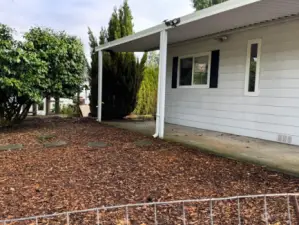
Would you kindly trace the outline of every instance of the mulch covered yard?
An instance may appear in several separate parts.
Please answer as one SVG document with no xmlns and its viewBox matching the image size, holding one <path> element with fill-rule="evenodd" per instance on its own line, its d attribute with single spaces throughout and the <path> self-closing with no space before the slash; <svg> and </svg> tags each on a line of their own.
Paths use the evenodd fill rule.
<svg viewBox="0 0 299 225">
<path fill-rule="evenodd" d="M 37 118 L 17 128 L 0 132 L 0 145 L 13 144 L 22 144 L 24 149 L 12 151 L 0 151 L 0 219 L 16 218 L 36 215 L 57 213 L 61 212 L 105 206 L 145 202 L 151 202 L 242 195 L 254 194 L 299 192 L 299 179 L 278 173 L 269 171 L 259 166 L 251 165 L 210 155 L 181 145 L 152 139 L 139 134 L 103 125 L 89 119 L 62 119 L 58 118 L 44 119 Z M 259 210 L 264 211 L 253 203 L 248 201 L 248 208 L 244 209 L 243 224 L 264 224 L 261 222 L 249 222 L 265 220 Z M 183 224 L 173 207 L 172 209 L 160 209 L 174 214 L 177 221 L 173 222 L 161 217 L 161 224 Z M 226 215 L 218 217 L 218 224 L 238 224 L 228 220 L 233 216 L 227 216 L 229 210 L 219 210 Z M 62 141 L 66 142 L 67 146 L 48 148 L 44 148 L 45 141 Z M 152 224 L 149 211 L 145 219 L 132 218 L 131 224 Z M 104 142 L 108 146 L 100 148 L 88 146 L 88 142 Z M 186 224 L 209 224 L 208 215 L 200 222 L 192 217 L 192 222 Z M 278 217 L 287 217 L 283 211 L 279 216 L 269 218 L 273 223 L 278 222 L 284 223 Z M 280 203 L 273 203 L 276 212 L 286 208 Z M 80 220 L 74 219 L 73 224 L 96 224 Z M 144 140 L 149 140 L 153 144 L 143 146 L 137 143 Z M 187 206 L 187 213 L 192 213 L 198 206 Z M 147 209 L 141 207 L 136 215 L 146 214 Z M 114 220 L 104 224 L 122 224 L 121 220 Z M 43 224 L 56 224 L 49 222 Z M 292 213 L 296 210 L 293 206 Z M 46 140 L 40 137 L 48 137 Z M 257 205 L 263 204 L 257 201 Z M 57 224 L 66 224 L 62 222 Z"/>
</svg>

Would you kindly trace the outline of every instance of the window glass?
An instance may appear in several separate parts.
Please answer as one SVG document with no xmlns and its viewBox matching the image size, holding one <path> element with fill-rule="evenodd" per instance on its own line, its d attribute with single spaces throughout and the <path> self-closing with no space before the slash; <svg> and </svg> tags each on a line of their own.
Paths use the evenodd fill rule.
<svg viewBox="0 0 299 225">
<path fill-rule="evenodd" d="M 180 85 L 183 86 L 192 85 L 192 69 L 193 59 L 192 57 L 190 58 L 185 58 L 180 60 Z"/>
<path fill-rule="evenodd" d="M 251 45 L 250 54 L 250 62 L 249 77 L 248 88 L 248 92 L 255 92 L 256 82 L 257 69 L 258 45 L 257 43 Z"/>
<path fill-rule="evenodd" d="M 193 81 L 193 85 L 206 85 L 208 82 L 208 70 L 209 60 L 209 56 L 206 55 L 206 56 L 195 57 L 194 60 L 194 72 Z"/>
</svg>

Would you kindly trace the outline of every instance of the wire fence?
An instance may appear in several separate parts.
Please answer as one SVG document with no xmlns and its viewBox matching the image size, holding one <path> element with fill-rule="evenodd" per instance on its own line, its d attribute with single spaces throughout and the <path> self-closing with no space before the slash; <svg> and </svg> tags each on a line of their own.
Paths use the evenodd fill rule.
<svg viewBox="0 0 299 225">
<path fill-rule="evenodd" d="M 52 224 L 76 225 L 89 224 L 104 225 L 108 224 L 125 225 L 141 224 L 145 225 L 152 224 L 158 225 L 175 224 L 187 225 L 196 224 L 208 224 L 212 225 L 217 224 L 264 224 L 268 225 L 277 224 L 299 224 L 299 209 L 297 199 L 299 193 L 293 193 L 291 194 L 268 194 L 239 196 L 220 198 L 197 199 L 189 200 L 183 200 L 164 202 L 154 202 L 103 207 L 59 213 L 48 215 L 44 215 L 15 219 L 0 220 L 0 225 L 25 224 L 35 225 Z"/>
</svg>

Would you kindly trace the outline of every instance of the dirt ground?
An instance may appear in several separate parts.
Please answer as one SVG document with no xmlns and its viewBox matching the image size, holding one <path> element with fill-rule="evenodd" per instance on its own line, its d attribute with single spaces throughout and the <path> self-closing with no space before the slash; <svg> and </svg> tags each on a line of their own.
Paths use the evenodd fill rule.
<svg viewBox="0 0 299 225">
<path fill-rule="evenodd" d="M 0 151 L 0 219 L 16 218 L 37 215 L 48 214 L 106 206 L 134 203 L 166 201 L 255 194 L 278 193 L 292 193 L 299 192 L 299 179 L 267 170 L 261 167 L 214 156 L 177 144 L 152 139 L 139 134 L 103 125 L 88 119 L 70 119 L 52 118 L 50 119 L 34 119 L 17 128 L 0 131 L 0 145 L 13 144 L 23 144 L 24 149 L 15 151 Z M 263 202 L 259 199 L 249 202 L 242 202 L 242 224 L 265 224 L 265 219 L 262 214 L 263 210 Z M 236 202 L 229 201 L 213 206 L 220 211 L 215 213 L 215 224 L 238 224 L 236 213 L 232 208 L 236 208 Z M 194 204 L 186 206 L 186 217 L 190 219 L 186 224 L 209 224 L 209 205 L 198 205 Z M 287 224 L 287 218 L 286 199 L 281 198 L 277 200 L 269 199 L 269 210 L 274 212 L 268 218 L 270 224 Z M 182 224 L 181 214 L 181 205 L 160 208 L 159 224 Z M 153 224 L 152 208 L 139 207 L 130 219 L 131 224 Z M 41 135 L 51 137 L 50 141 L 64 141 L 68 144 L 63 147 L 45 148 Z M 88 142 L 107 142 L 107 147 L 102 148 L 88 147 Z M 117 212 L 113 220 L 107 219 L 105 224 L 124 224 L 120 218 L 114 219 L 122 213 Z M 96 224 L 83 219 L 73 217 L 73 224 Z M 146 140 L 153 142 L 150 146 L 137 146 L 135 141 Z M 44 221 L 38 224 L 64 224 L 63 219 L 59 222 Z M 162 212 L 174 215 L 167 218 L 162 216 Z M 292 217 L 295 218 L 295 207 L 291 206 Z M 90 214 L 82 217 L 90 218 L 96 215 Z M 207 213 L 200 217 L 195 212 Z M 10 223 L 14 224 L 31 224 L 29 223 Z"/>
</svg>

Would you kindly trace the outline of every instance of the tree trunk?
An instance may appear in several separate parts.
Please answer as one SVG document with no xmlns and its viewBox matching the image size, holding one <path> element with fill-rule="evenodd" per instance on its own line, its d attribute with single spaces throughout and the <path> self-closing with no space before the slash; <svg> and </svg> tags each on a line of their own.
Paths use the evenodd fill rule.
<svg viewBox="0 0 299 225">
<path fill-rule="evenodd" d="M 55 114 L 60 114 L 60 98 L 59 97 L 55 97 Z"/>
<path fill-rule="evenodd" d="M 80 117 L 80 90 L 77 94 L 77 107 L 76 105 L 77 113 L 78 117 Z"/>
<path fill-rule="evenodd" d="M 35 103 L 34 102 L 32 106 L 33 110 L 33 116 L 37 116 L 37 104 Z"/>
<path fill-rule="evenodd" d="M 50 103 L 51 99 L 51 97 L 46 97 L 46 102 L 45 111 L 46 115 L 49 115 L 50 113 L 50 109 L 51 103 L 50 105 L 51 101 Z"/>
<path fill-rule="evenodd" d="M 0 128 L 2 123 L 3 125 L 5 120 L 4 115 L 4 106 L 3 108 L 1 104 L 0 106 Z"/>
</svg>

